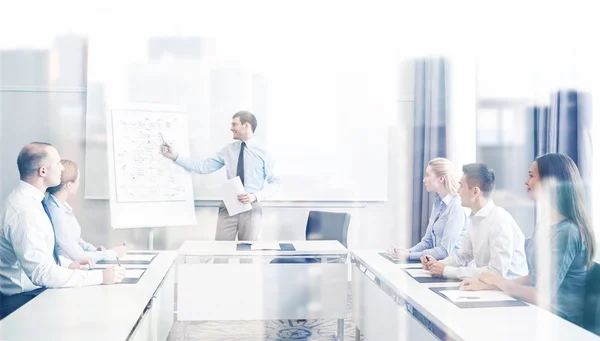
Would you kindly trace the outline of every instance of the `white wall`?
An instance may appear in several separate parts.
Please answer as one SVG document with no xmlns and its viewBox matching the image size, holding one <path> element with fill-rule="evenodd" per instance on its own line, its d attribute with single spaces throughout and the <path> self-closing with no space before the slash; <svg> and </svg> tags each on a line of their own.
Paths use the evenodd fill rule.
<svg viewBox="0 0 600 341">
<path fill-rule="evenodd" d="M 2 180 L 0 184 L 0 197 L 4 198 L 18 182 L 16 158 L 21 147 L 30 141 L 45 141 L 55 145 L 63 158 L 72 159 L 82 167 L 85 159 L 85 58 L 86 54 L 85 39 L 74 37 L 62 37 L 59 43 L 55 42 L 48 51 L 40 50 L 0 51 L 0 111 L 1 123 L 11 122 L 1 126 L 0 137 Z M 353 248 L 384 248 L 392 241 L 403 244 L 409 241 L 411 161 L 412 86 L 414 75 L 411 63 L 403 63 L 399 68 L 400 98 L 399 111 L 390 126 L 389 153 L 389 201 L 380 203 L 370 203 L 364 208 L 268 207 L 264 209 L 264 219 L 261 239 L 302 239 L 309 209 L 319 209 L 352 213 L 349 235 L 349 246 Z M 95 244 L 110 246 L 126 240 L 131 247 L 142 248 L 146 246 L 148 232 L 144 230 L 112 230 L 109 226 L 109 213 L 108 200 L 84 200 L 82 187 L 77 197 L 70 201 L 81 224 L 83 237 Z M 191 239 L 213 239 L 216 226 L 217 207 L 196 207 L 198 226 L 162 229 L 155 229 L 155 248 L 177 249 L 183 241 Z M 54 72 L 45 68 L 59 70 L 57 77 L 47 77 Z M 33 54 L 37 57 L 25 58 Z"/>
</svg>

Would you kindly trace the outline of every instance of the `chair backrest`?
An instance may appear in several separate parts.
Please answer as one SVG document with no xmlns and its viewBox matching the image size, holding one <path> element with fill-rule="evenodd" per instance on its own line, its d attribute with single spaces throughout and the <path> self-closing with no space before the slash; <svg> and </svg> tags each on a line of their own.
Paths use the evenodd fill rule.
<svg viewBox="0 0 600 341">
<path fill-rule="evenodd" d="M 343 246 L 347 248 L 347 236 L 350 219 L 350 214 L 346 213 L 329 212 L 319 211 L 311 211 L 310 210 L 306 228 L 306 240 L 338 240 Z"/>
<path fill-rule="evenodd" d="M 586 283 L 586 296 L 584 310 L 584 316 L 583 327 L 588 330 L 600 336 L 600 264 L 595 261 L 588 273 Z"/>
</svg>

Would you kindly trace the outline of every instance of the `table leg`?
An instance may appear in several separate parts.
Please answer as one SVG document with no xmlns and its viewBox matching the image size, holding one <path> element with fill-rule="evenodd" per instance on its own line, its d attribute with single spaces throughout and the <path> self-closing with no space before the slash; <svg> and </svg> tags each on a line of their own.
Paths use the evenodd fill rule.
<svg viewBox="0 0 600 341">
<path fill-rule="evenodd" d="M 340 341 L 344 341 L 344 319 L 338 319 L 337 335 L 337 339 Z"/>
</svg>

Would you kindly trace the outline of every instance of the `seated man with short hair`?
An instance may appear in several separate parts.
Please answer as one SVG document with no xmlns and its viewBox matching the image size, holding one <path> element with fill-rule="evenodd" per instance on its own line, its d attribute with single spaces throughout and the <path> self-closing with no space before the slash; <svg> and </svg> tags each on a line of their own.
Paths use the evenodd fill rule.
<svg viewBox="0 0 600 341">
<path fill-rule="evenodd" d="M 450 278 L 457 278 L 478 277 L 481 272 L 488 271 L 508 279 L 527 275 L 528 271 L 524 249 L 524 235 L 514 219 L 506 210 L 495 205 L 491 198 L 495 185 L 495 173 L 485 165 L 480 163 L 463 165 L 463 173 L 459 186 L 459 193 L 462 205 L 471 209 L 468 229 L 461 242 L 461 247 L 453 254 L 441 261 L 437 261 L 430 256 L 421 257 L 424 269 L 431 271 L 434 276 L 442 276 Z"/>
</svg>

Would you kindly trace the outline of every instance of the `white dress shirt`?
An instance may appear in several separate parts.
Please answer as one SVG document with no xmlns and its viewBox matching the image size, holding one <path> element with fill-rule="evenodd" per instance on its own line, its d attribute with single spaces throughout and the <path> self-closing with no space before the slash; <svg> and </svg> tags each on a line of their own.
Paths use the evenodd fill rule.
<svg viewBox="0 0 600 341">
<path fill-rule="evenodd" d="M 72 270 L 67 268 L 71 262 L 61 257 L 61 266 L 56 264 L 53 256 L 54 250 L 54 232 L 51 222 L 42 205 L 44 193 L 28 183 L 21 181 L 18 187 L 12 191 L 6 199 L 0 229 L 0 292 L 5 295 L 11 295 L 34 290 L 40 287 L 53 288 L 102 284 L 102 271 L 95 271 Z"/>
<path fill-rule="evenodd" d="M 273 194 L 280 190 L 281 180 L 276 171 L 274 158 L 253 138 L 246 142 L 246 147 L 244 151 L 244 187 L 248 193 L 255 194 L 258 202 L 263 201 Z M 194 161 L 186 157 L 178 156 L 175 163 L 190 171 L 193 171 L 200 174 L 206 174 L 214 172 L 225 166 L 228 179 L 236 177 L 238 160 L 241 148 L 241 141 L 237 140 L 229 144 L 222 149 L 214 156 L 201 161 Z"/>
<path fill-rule="evenodd" d="M 446 265 L 443 275 L 449 278 L 457 278 L 478 277 L 482 271 L 489 271 L 505 278 L 511 279 L 527 275 L 528 271 L 524 249 L 524 235 L 513 217 L 504 209 L 495 205 L 491 199 L 475 214 L 471 214 L 467 232 L 463 237 L 460 249 L 455 253 L 440 262 Z"/>
<path fill-rule="evenodd" d="M 89 258 L 96 262 L 108 258 L 114 258 L 118 255 L 113 250 L 99 251 L 93 244 L 85 242 L 81 237 L 81 228 L 75 216 L 71 207 L 67 202 L 61 203 L 54 195 L 50 194 L 47 201 L 47 205 L 51 215 L 55 230 L 57 243 L 58 243 L 61 255 L 69 258 L 72 260 L 78 260 L 82 258 Z"/>
</svg>

